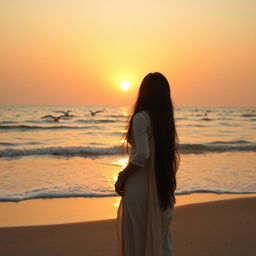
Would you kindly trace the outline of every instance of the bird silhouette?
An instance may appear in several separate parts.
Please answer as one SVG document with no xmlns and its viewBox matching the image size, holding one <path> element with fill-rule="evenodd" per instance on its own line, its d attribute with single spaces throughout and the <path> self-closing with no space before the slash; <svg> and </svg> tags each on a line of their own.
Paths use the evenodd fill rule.
<svg viewBox="0 0 256 256">
<path fill-rule="evenodd" d="M 91 109 L 90 114 L 91 112 L 91 116 L 95 116 L 96 114 L 104 111 L 105 110 L 92 111 Z"/>
<path fill-rule="evenodd" d="M 56 113 L 63 113 L 65 117 L 66 116 L 72 116 L 68 113 L 72 111 L 70 110 L 66 110 L 68 111 L 53 111 Z"/>
<path fill-rule="evenodd" d="M 41 117 L 42 119 L 47 118 L 51 118 L 54 120 L 52 121 L 59 122 L 60 119 L 66 116 L 64 115 L 62 115 L 57 117 L 50 115 L 46 115 Z"/>
</svg>

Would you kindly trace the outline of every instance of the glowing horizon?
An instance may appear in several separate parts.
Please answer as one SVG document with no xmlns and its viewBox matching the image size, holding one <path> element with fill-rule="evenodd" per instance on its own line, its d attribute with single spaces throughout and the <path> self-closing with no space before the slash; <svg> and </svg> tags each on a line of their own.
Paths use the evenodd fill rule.
<svg viewBox="0 0 256 256">
<path fill-rule="evenodd" d="M 119 105 L 131 105 L 135 100 L 140 83 L 147 73 L 157 71 L 163 73 L 170 82 L 173 101 L 178 106 L 255 106 L 256 84 L 255 68 L 256 60 L 256 25 L 254 11 L 256 7 L 256 2 L 251 0 L 234 2 L 230 0 L 217 1 L 211 0 L 190 1 L 182 0 L 178 2 L 149 0 L 122 2 L 115 0 L 104 2 L 98 1 L 64 0 L 60 2 L 56 0 L 40 2 L 29 0 L 19 1 L 1 1 L 0 15 L 3 26 L 1 45 L 0 84 L 1 93 L 0 104 L 22 104 Z M 128 91 L 120 90 L 120 82 L 128 81 L 131 86 Z"/>
</svg>

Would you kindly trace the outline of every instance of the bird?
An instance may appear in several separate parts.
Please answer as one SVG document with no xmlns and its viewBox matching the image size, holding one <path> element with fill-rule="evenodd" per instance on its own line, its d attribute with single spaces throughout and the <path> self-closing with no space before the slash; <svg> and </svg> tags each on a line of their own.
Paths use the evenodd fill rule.
<svg viewBox="0 0 256 256">
<path fill-rule="evenodd" d="M 64 117 L 66 116 L 64 115 L 62 115 L 57 117 L 50 115 L 46 115 L 41 117 L 42 119 L 45 118 L 52 118 L 55 122 L 59 122 L 59 118 L 60 119 Z"/>
<path fill-rule="evenodd" d="M 53 111 L 56 113 L 63 113 L 65 117 L 66 116 L 70 116 L 69 112 L 71 112 L 71 110 L 66 110 L 68 111 Z"/>
<path fill-rule="evenodd" d="M 105 110 L 101 110 L 95 111 L 90 110 L 91 116 L 95 116 L 96 114 L 104 111 Z"/>
</svg>

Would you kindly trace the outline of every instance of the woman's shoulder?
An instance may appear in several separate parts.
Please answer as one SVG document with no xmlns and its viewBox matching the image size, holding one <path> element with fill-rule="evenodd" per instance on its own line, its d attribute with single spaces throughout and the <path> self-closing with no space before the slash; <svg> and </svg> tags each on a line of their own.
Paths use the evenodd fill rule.
<svg viewBox="0 0 256 256">
<path fill-rule="evenodd" d="M 136 123 L 136 121 L 138 122 L 142 122 L 146 124 L 150 124 L 150 117 L 148 112 L 146 111 L 141 111 L 137 113 L 133 116 L 133 119 Z"/>
</svg>

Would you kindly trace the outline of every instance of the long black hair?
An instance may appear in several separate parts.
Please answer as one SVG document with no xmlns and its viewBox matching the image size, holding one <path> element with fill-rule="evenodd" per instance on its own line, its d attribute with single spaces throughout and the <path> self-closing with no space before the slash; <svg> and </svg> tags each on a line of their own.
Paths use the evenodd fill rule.
<svg viewBox="0 0 256 256">
<path fill-rule="evenodd" d="M 170 87 L 168 81 L 161 73 L 156 72 L 154 73 L 150 73 L 146 76 L 144 78 L 139 89 L 137 100 L 134 106 L 128 122 L 127 129 L 126 140 L 128 144 L 131 135 L 132 125 L 132 120 L 134 115 L 141 111 L 146 111 L 150 116 L 155 144 L 155 167 L 154 165 L 159 202 L 161 208 L 165 209 L 175 203 L 176 175 L 179 163 L 178 144 L 178 138 L 175 124 L 173 104 L 172 103 L 170 93 Z"/>
</svg>

